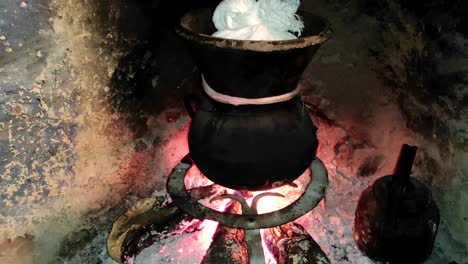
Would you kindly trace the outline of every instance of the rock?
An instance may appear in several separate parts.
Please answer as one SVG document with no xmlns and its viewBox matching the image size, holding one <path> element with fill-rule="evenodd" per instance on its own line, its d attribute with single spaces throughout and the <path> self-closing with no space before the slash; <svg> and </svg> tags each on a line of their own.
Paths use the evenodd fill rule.
<svg viewBox="0 0 468 264">
<path fill-rule="evenodd" d="M 89 244 L 96 236 L 97 232 L 95 228 L 90 228 L 88 229 L 84 228 L 68 235 L 62 243 L 59 255 L 62 257 L 69 257 L 74 256 L 77 252 L 81 250 Z"/>
<path fill-rule="evenodd" d="M 145 150 L 149 147 L 148 146 L 143 140 L 138 140 L 135 144 L 135 148 L 134 146 L 135 151 L 140 152 Z"/>
<path fill-rule="evenodd" d="M 358 170 L 358 176 L 361 177 L 366 177 L 374 175 L 378 170 L 380 166 L 380 165 L 384 159 L 384 157 L 380 155 L 376 155 L 378 156 L 368 156 L 360 166 Z"/>
</svg>

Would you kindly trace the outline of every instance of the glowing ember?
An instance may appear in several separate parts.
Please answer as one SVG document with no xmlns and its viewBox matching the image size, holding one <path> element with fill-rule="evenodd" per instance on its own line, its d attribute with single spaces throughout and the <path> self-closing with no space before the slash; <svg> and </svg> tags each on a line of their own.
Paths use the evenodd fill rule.
<svg viewBox="0 0 468 264">
<path fill-rule="evenodd" d="M 262 240 L 262 246 L 265 258 L 265 264 L 277 264 L 277 262 L 275 258 L 271 252 L 268 248 L 265 242 L 264 233 L 265 233 L 265 229 L 263 229 L 261 230 Z"/>
<path fill-rule="evenodd" d="M 307 170 L 297 179 L 290 185 L 286 185 L 265 191 L 248 192 L 248 197 L 244 197 L 249 205 L 251 205 L 253 198 L 257 196 L 266 193 L 276 193 L 281 194 L 285 197 L 267 196 L 263 197 L 258 201 L 257 208 L 258 215 L 259 214 L 267 213 L 281 209 L 289 205 L 300 197 L 304 191 L 309 181 L 310 170 Z M 200 172 L 196 166 L 192 166 L 188 173 L 188 175 L 185 179 L 185 185 L 186 189 L 190 189 L 214 184 Z M 210 199 L 203 199 L 198 202 L 208 207 L 218 211 L 223 211 L 226 207 L 226 201 L 220 204 L 218 201 L 210 202 Z M 222 193 L 233 194 L 240 195 L 239 191 L 227 188 L 222 188 Z"/>
<path fill-rule="evenodd" d="M 283 208 L 289 205 L 295 201 L 301 196 L 305 189 L 309 180 L 310 171 L 308 170 L 297 179 L 290 185 L 283 186 L 266 191 L 252 192 L 253 197 L 246 200 L 250 206 L 253 198 L 259 195 L 267 192 L 270 193 L 277 193 L 282 195 L 285 197 L 270 196 L 266 196 L 262 198 L 258 201 L 257 208 L 258 214 L 273 212 Z"/>
<path fill-rule="evenodd" d="M 189 233 L 182 231 L 178 234 L 157 241 L 150 247 L 144 250 L 138 255 L 133 263 L 173 263 L 196 264 L 201 263 L 212 242 L 215 233 L 219 225 L 216 221 L 206 220 L 200 226 L 200 231 Z M 218 199 L 212 200 L 213 197 L 217 197 L 222 194 L 234 194 L 237 196 L 242 196 L 250 207 L 255 196 L 262 196 L 257 203 L 256 209 L 259 214 L 267 213 L 281 209 L 289 205 L 300 197 L 304 191 L 309 181 L 310 172 L 307 171 L 291 184 L 266 191 L 255 192 L 241 191 L 225 188 L 216 185 L 215 193 L 206 193 L 207 197 L 199 200 L 200 203 L 217 211 L 225 211 L 228 206 L 235 201 L 228 199 Z M 211 185 L 214 183 L 208 179 L 194 166 L 191 167 L 184 182 L 186 189 L 192 189 Z M 266 264 L 276 264 L 277 262 L 265 243 L 263 234 L 265 230 L 259 230 L 262 237 L 262 247 Z M 275 194 L 278 196 L 267 195 L 267 193 Z M 179 230 L 185 230 L 182 226 Z"/>
<path fill-rule="evenodd" d="M 252 206 L 253 199 L 257 196 L 268 193 L 272 193 L 281 194 L 282 197 L 267 195 L 258 200 L 256 209 L 259 214 L 267 213 L 281 209 L 289 205 L 301 196 L 310 179 L 310 171 L 307 171 L 291 184 L 265 191 L 253 192 L 242 192 L 230 189 L 224 187 L 222 193 L 241 195 L 243 193 L 248 205 Z M 185 180 L 185 184 L 187 189 L 204 186 L 211 184 L 213 183 L 205 177 L 194 165 Z M 199 202 L 206 206 L 219 211 L 227 207 L 226 201 L 229 199 L 217 200 L 214 202 L 209 199 L 201 199 Z M 277 261 L 269 250 L 263 238 L 263 234 L 265 230 L 260 230 L 262 237 L 262 245 L 265 261 L 266 264 L 276 264 Z M 213 234 L 216 229 L 218 225 L 216 222 L 212 222 L 213 233 L 209 230 L 207 233 Z M 224 204 L 219 204 L 219 202 L 224 202 Z"/>
<path fill-rule="evenodd" d="M 199 240 L 202 244 L 203 248 L 204 248 L 208 249 L 212 241 L 213 236 L 215 232 L 218 227 L 219 223 L 216 222 L 211 220 L 204 220 L 202 226 L 203 229 L 202 230 L 199 235 Z"/>
<path fill-rule="evenodd" d="M 209 220 L 204 220 L 200 226 L 201 230 L 193 233 L 186 233 L 169 237 L 156 242 L 152 246 L 145 249 L 139 254 L 133 262 L 130 259 L 127 263 L 143 264 L 150 263 L 156 263 L 165 264 L 163 263 L 199 264 L 202 260 L 211 244 L 213 236 L 219 224 L 216 222 Z M 219 202 L 218 205 L 217 210 L 225 210 L 229 202 Z"/>
<path fill-rule="evenodd" d="M 138 255 L 134 261 L 130 260 L 126 263 L 144 264 L 149 263 L 169 263 L 200 264 L 203 259 L 210 245 L 211 245 L 213 236 L 219 224 L 217 222 L 209 220 L 204 220 L 200 227 L 201 230 L 193 233 L 186 233 L 169 237 L 156 242 L 151 246 L 145 249 Z M 185 184 L 190 188 L 207 186 L 213 183 L 202 175 L 194 165 L 185 180 Z M 208 197 L 199 201 L 205 204 L 209 204 L 214 209 L 220 211 L 224 211 L 231 202 L 228 200 L 220 200 L 210 204 L 209 200 Z"/>
<path fill-rule="evenodd" d="M 186 188 L 189 189 L 201 187 L 206 186 L 213 184 L 213 182 L 204 176 L 196 166 L 192 166 L 190 170 L 188 171 L 187 175 L 188 176 L 184 178 Z"/>
</svg>

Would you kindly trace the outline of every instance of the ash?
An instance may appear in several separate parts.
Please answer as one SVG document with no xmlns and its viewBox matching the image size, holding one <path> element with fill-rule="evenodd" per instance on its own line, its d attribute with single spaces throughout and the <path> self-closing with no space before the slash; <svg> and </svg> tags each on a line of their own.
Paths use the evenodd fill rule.
<svg viewBox="0 0 468 264">
<path fill-rule="evenodd" d="M 144 250 L 134 259 L 133 264 L 160 263 L 165 263 L 169 264 L 174 263 L 199 264 L 202 260 L 211 243 L 211 239 L 217 227 L 217 223 L 207 220 L 202 223 L 202 230 L 194 233 L 186 233 L 170 237 L 157 242 Z"/>
</svg>

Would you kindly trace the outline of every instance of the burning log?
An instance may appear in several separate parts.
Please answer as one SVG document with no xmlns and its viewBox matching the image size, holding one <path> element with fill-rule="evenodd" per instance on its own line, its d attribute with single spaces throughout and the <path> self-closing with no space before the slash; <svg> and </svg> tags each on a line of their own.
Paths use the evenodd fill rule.
<svg viewBox="0 0 468 264">
<path fill-rule="evenodd" d="M 244 240 L 244 230 L 241 229 L 231 228 L 219 225 L 213 237 L 213 241 L 204 258 L 201 264 L 216 264 L 220 263 L 231 264 L 249 264 L 249 258 L 246 244 Z M 225 211 L 232 213 L 241 213 L 241 207 L 239 203 L 234 203 Z"/>
<path fill-rule="evenodd" d="M 313 239 L 302 226 L 296 223 L 289 223 L 284 225 L 272 228 L 266 229 L 264 235 L 264 239 L 270 251 L 272 252 L 276 259 L 278 264 L 298 264 L 302 263 L 317 264 L 329 264 L 330 262 L 328 258 L 317 243 Z"/>
</svg>

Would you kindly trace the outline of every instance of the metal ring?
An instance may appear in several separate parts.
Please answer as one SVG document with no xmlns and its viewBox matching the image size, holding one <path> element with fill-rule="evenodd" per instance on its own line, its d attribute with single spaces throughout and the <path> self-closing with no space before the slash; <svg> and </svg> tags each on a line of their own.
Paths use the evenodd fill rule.
<svg viewBox="0 0 468 264">
<path fill-rule="evenodd" d="M 177 206 L 188 214 L 199 219 L 207 219 L 216 221 L 225 226 L 235 228 L 239 228 L 247 230 L 273 227 L 282 225 L 295 220 L 315 208 L 324 196 L 328 185 L 328 173 L 322 161 L 317 158 L 311 164 L 310 168 L 311 172 L 311 179 L 304 192 L 301 197 L 287 207 L 273 212 L 262 214 L 246 214 L 240 215 L 216 211 L 201 204 L 189 194 L 185 187 L 184 180 L 188 171 L 192 165 L 182 162 L 173 170 L 168 179 L 167 184 L 167 190 L 173 201 Z"/>
</svg>

